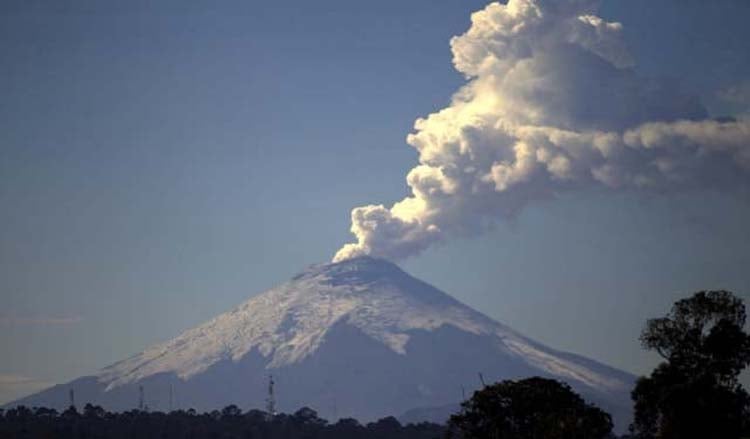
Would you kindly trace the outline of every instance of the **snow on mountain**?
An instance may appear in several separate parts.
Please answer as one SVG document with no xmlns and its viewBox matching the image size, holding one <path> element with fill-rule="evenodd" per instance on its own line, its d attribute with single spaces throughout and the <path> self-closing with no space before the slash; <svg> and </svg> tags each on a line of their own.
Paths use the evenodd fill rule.
<svg viewBox="0 0 750 439">
<path fill-rule="evenodd" d="M 270 360 L 267 367 L 275 368 L 299 362 L 316 350 L 324 339 L 327 331 L 338 321 L 344 320 L 398 354 L 406 356 L 410 330 L 431 330 L 448 324 L 472 334 L 496 336 L 499 346 L 550 374 L 583 382 L 594 387 L 614 389 L 627 384 L 548 353 L 535 343 L 503 325 L 464 305 L 441 292 L 411 278 L 391 263 L 367 257 L 362 257 L 339 263 L 313 266 L 285 284 L 252 298 L 234 309 L 165 343 L 154 346 L 137 355 L 108 367 L 99 373 L 100 381 L 107 383 L 107 389 L 138 381 L 148 376 L 164 372 L 173 372 L 185 380 L 206 370 L 213 364 L 226 358 L 238 361 L 254 348 Z"/>
<path fill-rule="evenodd" d="M 263 395 L 262 382 L 269 371 L 286 378 L 290 385 L 281 393 L 289 404 L 311 405 L 327 416 L 347 415 L 363 418 L 400 413 L 410 409 L 458 403 L 457 388 L 474 381 L 478 370 L 493 380 L 541 374 L 566 381 L 580 392 L 623 416 L 634 377 L 582 357 L 552 350 L 474 310 L 384 260 L 362 257 L 336 263 L 312 266 L 289 281 L 252 298 L 232 310 L 174 338 L 101 370 L 95 377 L 86 377 L 19 401 L 60 405 L 64 388 L 78 386 L 89 400 L 122 409 L 134 386 L 147 382 L 152 387 L 167 388 L 160 380 L 180 383 L 185 401 L 207 409 L 210 405 L 236 403 L 258 406 Z M 239 391 L 238 386 L 245 388 L 251 397 Z M 368 395 L 368 401 L 359 400 L 362 395 Z"/>
</svg>

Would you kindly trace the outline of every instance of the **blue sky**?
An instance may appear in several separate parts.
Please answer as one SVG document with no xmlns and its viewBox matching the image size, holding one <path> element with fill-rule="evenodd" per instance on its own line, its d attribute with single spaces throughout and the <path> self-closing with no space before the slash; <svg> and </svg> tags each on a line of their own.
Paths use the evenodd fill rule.
<svg viewBox="0 0 750 439">
<path fill-rule="evenodd" d="M 445 107 L 465 79 L 452 65 L 449 38 L 467 31 L 470 13 L 486 6 L 480 1 L 324 1 L 314 2 L 186 2 L 10 1 L 0 6 L 0 260 L 0 400 L 46 384 L 85 375 L 199 323 L 284 280 L 310 264 L 328 260 L 349 240 L 350 209 L 369 203 L 393 203 L 409 193 L 404 175 L 417 163 L 417 153 L 404 141 L 417 119 Z M 482 311 L 551 346 L 581 353 L 635 373 L 647 373 L 657 359 L 641 350 L 636 338 L 646 318 L 664 314 L 674 300 L 698 289 L 727 288 L 748 299 L 750 291 L 750 192 L 746 184 L 731 191 L 694 191 L 668 196 L 588 189 L 530 205 L 510 221 L 500 221 L 489 233 L 448 240 L 400 263 L 405 269 Z M 700 97 L 711 117 L 746 114 L 750 108 L 750 7 L 745 1 L 605 0 L 598 15 L 621 23 L 639 74 L 665 79 Z"/>
</svg>

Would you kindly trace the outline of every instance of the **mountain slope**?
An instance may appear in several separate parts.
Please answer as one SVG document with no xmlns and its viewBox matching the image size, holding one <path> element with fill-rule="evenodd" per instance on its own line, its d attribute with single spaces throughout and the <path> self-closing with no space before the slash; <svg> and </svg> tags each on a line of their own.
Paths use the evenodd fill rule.
<svg viewBox="0 0 750 439">
<path fill-rule="evenodd" d="M 411 409 L 446 406 L 460 402 L 463 387 L 468 392 L 478 386 L 477 372 L 482 372 L 487 380 L 541 375 L 564 380 L 589 399 L 613 413 L 620 425 L 628 417 L 629 393 L 634 377 L 583 357 L 552 350 L 466 306 L 433 287 L 414 278 L 387 261 L 366 257 L 330 264 L 314 266 L 290 280 L 173 339 L 101 370 L 98 374 L 49 389 L 14 403 L 65 407 L 69 388 L 75 388 L 77 402 L 93 402 L 115 410 L 135 407 L 139 387 L 143 386 L 149 406 L 167 410 L 170 387 L 176 408 L 214 409 L 232 403 L 244 408 L 262 407 L 268 373 L 273 373 L 278 383 L 277 396 L 281 410 L 292 410 L 307 404 L 329 418 L 350 416 L 365 420 L 407 412 Z"/>
</svg>

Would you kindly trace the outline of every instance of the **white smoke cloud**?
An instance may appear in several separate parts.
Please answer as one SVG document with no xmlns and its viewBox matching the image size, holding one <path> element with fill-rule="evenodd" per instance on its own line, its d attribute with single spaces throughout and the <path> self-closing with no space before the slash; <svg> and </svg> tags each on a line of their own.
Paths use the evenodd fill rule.
<svg viewBox="0 0 750 439">
<path fill-rule="evenodd" d="M 596 17 L 597 0 L 509 0 L 507 4 L 493 3 L 473 14 L 469 31 L 451 40 L 454 67 L 469 81 L 453 97 L 450 106 L 415 122 L 415 130 L 406 141 L 419 152 L 419 163 L 406 177 L 412 194 L 390 207 L 370 205 L 353 209 L 351 230 L 358 240 L 341 248 L 333 259 L 337 261 L 366 254 L 398 260 L 415 254 L 451 235 L 481 232 L 496 220 L 511 217 L 533 200 L 551 198 L 562 192 L 600 186 L 618 190 L 678 191 L 699 188 L 722 188 L 750 175 L 750 120 L 711 120 L 698 100 L 679 91 L 673 84 L 639 77 L 632 68 L 634 61 L 621 37 L 622 25 Z"/>
</svg>

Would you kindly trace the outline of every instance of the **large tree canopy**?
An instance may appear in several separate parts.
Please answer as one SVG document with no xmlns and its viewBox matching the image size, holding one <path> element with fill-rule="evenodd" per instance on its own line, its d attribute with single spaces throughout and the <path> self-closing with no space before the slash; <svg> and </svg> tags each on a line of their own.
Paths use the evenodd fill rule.
<svg viewBox="0 0 750 439">
<path fill-rule="evenodd" d="M 631 429 L 642 438 L 683 439 L 713 437 L 728 439 L 739 438 L 743 420 L 747 415 L 749 398 L 738 382 L 739 373 L 750 363 L 750 336 L 744 331 L 746 312 L 743 302 L 728 291 L 703 291 L 675 303 L 670 313 L 665 317 L 649 320 L 641 336 L 642 345 L 659 353 L 666 361 L 658 366 L 650 376 L 639 380 L 632 394 L 635 405 L 635 419 Z"/>
<path fill-rule="evenodd" d="M 450 435 L 466 439 L 530 439 L 534 438 L 555 439 L 573 438 L 580 439 L 599 439 L 607 437 L 611 433 L 612 423 L 610 415 L 587 403 L 567 385 L 554 380 L 536 377 L 518 381 L 506 380 L 487 387 L 474 393 L 473 397 L 462 404 L 462 412 L 452 416 L 449 422 Z"/>
</svg>

